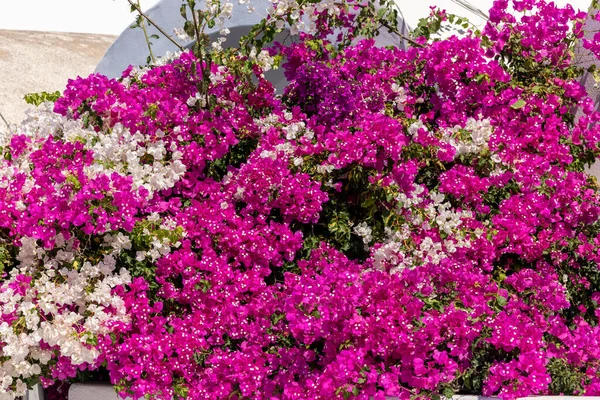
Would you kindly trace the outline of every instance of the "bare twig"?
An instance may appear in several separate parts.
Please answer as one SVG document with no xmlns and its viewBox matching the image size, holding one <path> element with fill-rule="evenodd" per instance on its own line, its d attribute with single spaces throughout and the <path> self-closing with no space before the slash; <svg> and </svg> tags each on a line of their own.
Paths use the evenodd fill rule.
<svg viewBox="0 0 600 400">
<path fill-rule="evenodd" d="M 173 39 L 159 26 L 150 18 L 149 18 L 147 14 L 145 14 L 137 4 L 132 1 L 134 0 L 128 0 L 131 6 L 135 8 L 140 15 L 145 19 L 152 25 L 162 34 L 177 47 L 180 51 L 184 51 L 184 48 Z"/>
<path fill-rule="evenodd" d="M 391 26 L 383 21 L 380 21 L 381 26 L 385 27 L 386 28 L 391 32 L 397 35 L 402 39 L 406 41 L 412 45 L 413 46 L 418 48 L 422 48 L 425 47 L 421 44 L 408 37 L 400 32 L 395 28 Z"/>
<path fill-rule="evenodd" d="M 423 48 L 424 46 L 410 38 L 398 31 L 397 27 L 393 27 L 384 21 L 379 21 L 380 25 L 388 29 L 388 31 L 395 34 L 415 47 L 419 48 Z M 402 15 L 401 11 L 397 3 L 394 3 L 395 6 L 401 15 Z M 365 8 L 366 6 L 358 4 L 356 4 L 355 7 Z"/>
<path fill-rule="evenodd" d="M 396 31 L 395 33 L 401 38 L 404 40 L 405 40 L 415 47 L 419 48 L 423 48 L 424 46 L 421 44 L 408 37 L 401 33 Z"/>
<path fill-rule="evenodd" d="M 0 117 L 7 126 L 8 127 L 10 128 L 10 125 L 4 117 L 0 111 Z"/>
<path fill-rule="evenodd" d="M 472 4 L 469 1 L 465 0 L 453 0 L 451 1 L 469 11 L 485 20 L 489 20 L 489 15 L 488 15 L 483 11 Z"/>
<path fill-rule="evenodd" d="M 202 35 L 206 22 L 205 20 L 201 26 L 199 25 L 198 16 L 194 7 L 194 3 L 190 4 L 188 0 L 188 5 L 192 14 L 194 26 L 194 30 L 196 35 L 196 50 L 198 51 L 199 65 L 201 71 L 202 79 L 202 84 L 201 93 L 204 93 L 206 103 L 208 106 L 209 102 L 208 88 L 206 84 L 206 80 L 207 78 L 204 66 L 205 61 L 204 56 L 202 49 L 203 44 Z M 207 64 L 210 62 L 209 57 L 206 58 Z"/>
<path fill-rule="evenodd" d="M 153 63 L 156 63 L 156 59 L 153 53 L 151 43 L 146 29 L 146 25 L 142 17 L 140 16 L 141 20 L 140 21 L 140 25 L 143 31 L 148 48 L 150 56 L 151 59 Z M 141 9 L 139 0 L 137 0 L 137 5 L 139 11 L 140 7 Z"/>
</svg>

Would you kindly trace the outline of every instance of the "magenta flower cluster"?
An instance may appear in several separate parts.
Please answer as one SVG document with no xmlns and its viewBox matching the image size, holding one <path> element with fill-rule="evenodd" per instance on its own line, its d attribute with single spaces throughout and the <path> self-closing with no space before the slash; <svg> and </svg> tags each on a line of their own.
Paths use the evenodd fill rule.
<svg viewBox="0 0 600 400">
<path fill-rule="evenodd" d="M 582 73 L 570 56 L 587 15 L 540 0 L 496 0 L 483 33 L 422 43 L 406 50 L 376 47 L 369 39 L 338 50 L 320 36 L 303 35 L 297 43 L 272 47 L 270 56 L 282 56 L 289 85 L 280 96 L 255 66 L 252 79 L 234 61 L 209 64 L 187 51 L 170 63 L 140 71 L 130 66 L 117 81 L 97 74 L 72 80 L 54 107 L 54 119 L 11 137 L 4 147 L 0 179 L 1 260 L 6 272 L 0 290 L 3 391 L 41 379 L 44 384 L 73 378 L 85 370 L 104 368 L 121 396 L 202 399 L 413 399 L 465 393 L 497 395 L 504 399 L 547 394 L 600 395 L 600 192 L 596 180 L 584 171 L 600 152 L 600 114 L 578 80 Z"/>
</svg>

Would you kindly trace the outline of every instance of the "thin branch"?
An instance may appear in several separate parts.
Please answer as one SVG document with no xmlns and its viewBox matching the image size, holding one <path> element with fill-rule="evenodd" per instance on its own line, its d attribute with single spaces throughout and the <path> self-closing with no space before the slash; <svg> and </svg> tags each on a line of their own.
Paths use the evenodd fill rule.
<svg viewBox="0 0 600 400">
<path fill-rule="evenodd" d="M 419 48 L 423 48 L 425 47 L 421 44 L 408 37 L 401 33 L 396 31 L 395 33 L 403 39 L 405 40 L 415 47 Z"/>
<path fill-rule="evenodd" d="M 128 0 L 131 6 L 135 8 L 140 15 L 144 18 L 152 25 L 162 34 L 177 47 L 180 51 L 184 51 L 184 48 L 173 39 L 161 28 L 151 19 L 149 18 L 147 14 L 145 14 L 137 4 L 132 1 L 134 0 Z"/>
<path fill-rule="evenodd" d="M 408 42 L 413 46 L 419 48 L 424 48 L 424 46 L 403 34 L 398 31 L 397 28 L 395 28 L 391 26 L 384 21 L 379 21 L 381 25 L 382 26 L 386 28 L 391 32 L 397 35 L 402 39 L 403 39 Z"/>
<path fill-rule="evenodd" d="M 488 15 L 483 11 L 472 4 L 465 0 L 452 0 L 454 3 L 462 7 L 476 15 L 487 21 L 489 20 L 489 15 Z"/>
<path fill-rule="evenodd" d="M 146 29 L 146 25 L 143 19 L 143 17 L 140 21 L 140 25 L 143 31 L 148 48 L 150 56 L 151 59 L 153 63 L 156 63 L 156 59 L 153 53 L 151 43 Z M 139 0 L 137 0 L 137 5 L 139 10 L 140 8 L 140 4 Z"/>
<path fill-rule="evenodd" d="M 205 61 L 202 47 L 203 45 L 202 37 L 201 36 L 204 31 L 206 21 L 203 22 L 202 27 L 199 27 L 198 16 L 194 7 L 194 3 L 190 4 L 188 0 L 188 5 L 192 14 L 194 26 L 194 30 L 196 35 L 196 48 L 198 52 L 199 64 L 201 72 L 202 78 L 202 88 L 201 93 L 205 95 L 206 104 L 208 107 L 209 101 L 207 78 L 204 66 Z M 209 62 L 209 58 L 207 57 L 206 61 Z"/>
<path fill-rule="evenodd" d="M 0 113 L 0 117 L 7 126 L 8 127 L 10 128 L 10 124 L 7 121 L 2 114 L 3 113 Z"/>
<path fill-rule="evenodd" d="M 398 31 L 397 27 L 393 27 L 389 25 L 389 24 L 382 20 L 383 21 L 379 21 L 380 25 L 386 28 L 391 32 L 397 35 L 402 39 L 403 39 L 415 47 L 419 48 L 423 48 L 424 46 L 422 45 Z M 364 8 L 369 7 L 364 5 L 359 4 L 356 4 L 355 7 Z M 402 14 L 400 9 L 397 3 L 394 3 L 394 4 L 398 11 Z M 404 19 L 403 17 L 403 20 L 405 23 Z"/>
</svg>

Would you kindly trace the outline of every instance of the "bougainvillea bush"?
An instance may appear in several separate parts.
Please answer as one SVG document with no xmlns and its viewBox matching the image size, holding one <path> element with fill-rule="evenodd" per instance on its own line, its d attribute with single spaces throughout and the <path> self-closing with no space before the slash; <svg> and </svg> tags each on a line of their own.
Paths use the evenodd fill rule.
<svg viewBox="0 0 600 400">
<path fill-rule="evenodd" d="M 504 399 L 541 394 L 600 395 L 600 193 L 596 180 L 584 171 L 600 152 L 599 114 L 579 80 L 583 72 L 573 52 L 587 15 L 540 0 L 496 0 L 485 29 L 437 41 L 429 33 L 455 18 L 435 9 L 422 23 L 407 47 L 376 48 L 367 27 L 390 26 L 388 15 L 367 3 L 279 2 L 261 28 L 263 42 L 288 22 L 301 31 L 299 40 L 262 49 L 248 38 L 241 50 L 198 45 L 162 65 L 127 69 L 120 80 L 97 75 L 73 80 L 55 103 L 45 103 L 1 143 L 0 204 L 2 282 L 0 288 L 0 398 L 15 398 L 28 386 L 77 379 L 90 371 L 104 370 L 121 396 L 204 399 L 332 399 L 437 398 L 458 393 L 497 395 Z M 281 63 L 290 84 L 278 95 L 262 72 Z M 212 11 L 217 21 L 230 9 L 225 5 Z M 585 40 L 584 45 L 594 51 L 599 44 Z"/>
</svg>

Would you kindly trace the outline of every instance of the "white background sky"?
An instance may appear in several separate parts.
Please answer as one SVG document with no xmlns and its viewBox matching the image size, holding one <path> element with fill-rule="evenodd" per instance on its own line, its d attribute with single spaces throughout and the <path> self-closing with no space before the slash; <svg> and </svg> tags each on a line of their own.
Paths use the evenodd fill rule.
<svg viewBox="0 0 600 400">
<path fill-rule="evenodd" d="M 0 0 L 0 29 L 94 33 L 119 35 L 133 20 L 127 0 Z M 450 0 L 428 0 L 415 2 L 408 0 L 397 0 L 408 22 L 414 24 L 419 18 L 427 15 L 429 6 L 435 4 L 452 12 L 471 17 L 470 13 L 466 12 Z M 570 4 L 575 8 L 586 8 L 591 0 L 554 0 L 561 5 Z M 486 11 L 492 5 L 492 0 L 470 0 L 471 3 Z M 156 4 L 159 0 L 140 0 L 143 10 L 147 9 Z M 481 22 L 477 18 L 473 18 L 475 23 Z"/>
<path fill-rule="evenodd" d="M 119 35 L 134 19 L 130 11 L 128 0 L 0 0 L 0 29 L 91 33 Z M 143 9 L 147 9 L 157 3 L 159 0 L 140 0 Z"/>
</svg>

